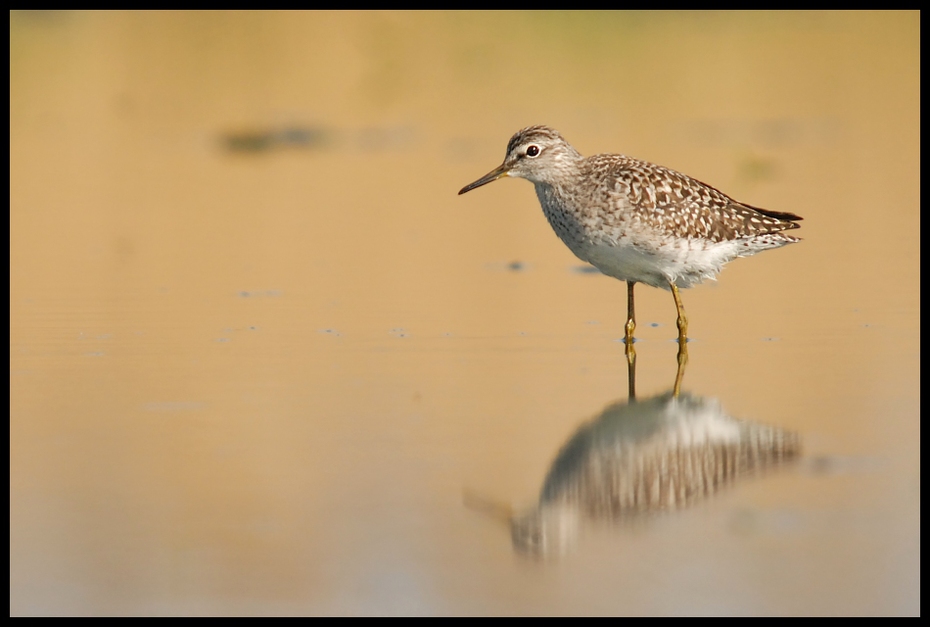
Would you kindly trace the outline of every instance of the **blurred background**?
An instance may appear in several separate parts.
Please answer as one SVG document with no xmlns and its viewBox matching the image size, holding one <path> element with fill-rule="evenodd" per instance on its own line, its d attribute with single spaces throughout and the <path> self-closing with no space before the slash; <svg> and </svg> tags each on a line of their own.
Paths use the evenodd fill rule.
<svg viewBox="0 0 930 627">
<path fill-rule="evenodd" d="M 920 13 L 120 13 L 12 12 L 10 16 L 10 614 L 919 614 Z M 802 215 L 801 243 L 730 264 L 717 281 L 683 292 L 692 341 L 680 399 L 668 395 L 676 376 L 675 307 L 667 291 L 638 288 L 636 403 L 630 398 L 623 337 L 626 286 L 587 269 L 551 232 L 529 183 L 508 178 L 460 197 L 456 191 L 501 163 L 509 136 L 531 123 L 555 126 L 581 153 L 620 152 L 680 170 L 753 205 Z"/>
</svg>

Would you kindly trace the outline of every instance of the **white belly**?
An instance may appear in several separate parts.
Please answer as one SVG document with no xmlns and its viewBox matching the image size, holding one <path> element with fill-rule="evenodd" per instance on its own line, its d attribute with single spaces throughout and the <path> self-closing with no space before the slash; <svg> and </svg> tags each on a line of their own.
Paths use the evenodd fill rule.
<svg viewBox="0 0 930 627">
<path fill-rule="evenodd" d="M 599 269 L 602 273 L 624 281 L 634 281 L 669 290 L 669 283 L 673 282 L 680 288 L 686 288 L 716 277 L 723 265 L 740 255 L 740 244 L 734 241 L 717 243 L 711 243 L 701 240 L 676 241 L 648 248 L 623 240 L 616 244 L 594 243 L 587 242 L 569 246 L 578 257 Z"/>
</svg>

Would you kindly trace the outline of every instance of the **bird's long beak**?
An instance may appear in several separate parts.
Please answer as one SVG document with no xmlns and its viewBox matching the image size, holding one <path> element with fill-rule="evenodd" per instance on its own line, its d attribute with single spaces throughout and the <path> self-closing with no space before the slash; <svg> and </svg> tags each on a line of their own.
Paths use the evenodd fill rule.
<svg viewBox="0 0 930 627">
<path fill-rule="evenodd" d="M 460 195 L 498 179 L 508 175 L 509 171 L 509 168 L 506 163 L 500 166 L 479 179 L 463 187 L 458 193 Z"/>
</svg>

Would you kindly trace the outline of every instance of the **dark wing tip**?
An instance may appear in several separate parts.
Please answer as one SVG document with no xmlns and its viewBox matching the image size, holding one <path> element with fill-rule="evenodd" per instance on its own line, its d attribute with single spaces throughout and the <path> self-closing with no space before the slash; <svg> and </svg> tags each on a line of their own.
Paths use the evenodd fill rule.
<svg viewBox="0 0 930 627">
<path fill-rule="evenodd" d="M 743 205 L 765 216 L 780 220 L 794 222 L 804 220 L 801 216 L 788 212 L 782 212 L 765 209 L 749 205 Z"/>
</svg>

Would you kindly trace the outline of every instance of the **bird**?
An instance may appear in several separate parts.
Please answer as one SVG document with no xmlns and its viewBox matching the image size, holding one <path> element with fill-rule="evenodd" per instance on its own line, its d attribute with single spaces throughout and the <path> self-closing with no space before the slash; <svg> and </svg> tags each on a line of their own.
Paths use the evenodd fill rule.
<svg viewBox="0 0 930 627">
<path fill-rule="evenodd" d="M 672 169 L 621 154 L 600 154 L 584 157 L 554 129 L 541 124 L 520 129 L 509 139 L 503 164 L 459 190 L 459 196 L 503 177 L 523 178 L 533 183 L 542 210 L 557 235 L 578 258 L 594 266 L 602 273 L 627 283 L 627 317 L 623 338 L 629 348 L 635 339 L 634 288 L 636 282 L 671 291 L 676 305 L 679 346 L 686 345 L 688 322 L 679 291 L 716 277 L 726 263 L 738 258 L 801 241 L 785 232 L 799 227 L 800 216 L 787 212 L 767 210 L 737 201 L 714 187 Z"/>
</svg>

